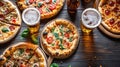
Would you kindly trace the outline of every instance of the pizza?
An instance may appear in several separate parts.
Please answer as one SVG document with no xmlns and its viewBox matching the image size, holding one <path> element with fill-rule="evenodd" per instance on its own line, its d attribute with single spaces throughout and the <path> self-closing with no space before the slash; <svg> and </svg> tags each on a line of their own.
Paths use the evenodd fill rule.
<svg viewBox="0 0 120 67">
<path fill-rule="evenodd" d="M 14 37 L 16 35 L 20 28 L 21 24 L 21 17 L 19 12 L 17 8 L 13 3 L 8 0 L 3 0 L 1 1 L 0 2 L 0 44 L 3 43 L 7 42 L 8 41 Z"/>
<path fill-rule="evenodd" d="M 63 59 L 68 57 L 74 52 L 78 45 L 79 39 L 79 34 L 77 29 L 76 26 L 69 21 L 65 19 L 56 19 L 50 22 L 46 25 L 45 26 L 41 33 L 41 45 L 45 52 L 50 56 L 54 58 Z"/>
<path fill-rule="evenodd" d="M 40 11 L 41 15 L 41 19 L 43 19 L 50 18 L 54 16 L 59 12 L 63 5 L 64 1 L 65 0 L 17 0 L 17 4 L 21 11 L 22 10 L 23 10 L 29 7 L 34 7 L 38 9 Z"/>
<path fill-rule="evenodd" d="M 29 43 L 25 42 L 21 42 L 21 43 L 16 44 L 13 46 L 12 46 L 5 50 L 5 51 L 2 56 L 4 60 L 3 61 L 1 64 L 0 62 L 1 66 L 2 67 L 47 67 L 46 62 L 46 58 L 42 51 L 37 47 L 39 46 Z"/>
<path fill-rule="evenodd" d="M 99 4 L 98 9 L 100 12 L 102 16 L 102 25 L 108 30 L 113 33 L 117 33 L 120 34 L 120 0 L 101 0 Z"/>
</svg>

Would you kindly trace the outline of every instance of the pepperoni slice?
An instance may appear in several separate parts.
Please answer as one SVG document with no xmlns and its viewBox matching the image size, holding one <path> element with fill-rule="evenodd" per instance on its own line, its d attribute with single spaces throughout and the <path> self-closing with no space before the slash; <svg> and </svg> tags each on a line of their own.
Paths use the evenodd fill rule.
<svg viewBox="0 0 120 67">
<path fill-rule="evenodd" d="M 1 1 L 0 3 L 0 7 L 4 5 Z"/>
<path fill-rule="evenodd" d="M 114 2 L 112 1 L 110 1 L 109 4 L 110 6 L 114 6 Z"/>
<path fill-rule="evenodd" d="M 35 0 L 29 0 L 29 2 L 31 5 L 34 1 Z"/>
<path fill-rule="evenodd" d="M 4 20 L 5 19 L 4 15 L 0 14 L 0 20 Z"/>
<path fill-rule="evenodd" d="M 105 10 L 105 14 L 108 15 L 110 14 L 110 11 L 109 10 Z"/>
<path fill-rule="evenodd" d="M 16 29 L 15 28 L 12 24 L 10 27 L 9 25 L 9 29 L 12 31 Z"/>
<path fill-rule="evenodd" d="M 115 12 L 119 12 L 119 7 L 118 9 L 117 7 L 112 10 Z"/>
<path fill-rule="evenodd" d="M 118 21 L 117 24 L 120 29 L 120 21 Z"/>
<path fill-rule="evenodd" d="M 65 33 L 64 36 L 68 38 L 69 38 L 69 33 Z"/>
<path fill-rule="evenodd" d="M 120 4 L 120 0 L 116 0 L 117 3 Z"/>
<path fill-rule="evenodd" d="M 47 37 L 46 41 L 50 44 L 53 42 L 53 37 Z"/>
<path fill-rule="evenodd" d="M 56 7 L 56 5 L 54 4 L 50 4 L 49 7 L 50 10 L 54 10 Z"/>
<path fill-rule="evenodd" d="M 112 20 L 111 18 L 109 22 L 111 25 L 114 24 L 115 21 L 112 17 Z"/>
</svg>

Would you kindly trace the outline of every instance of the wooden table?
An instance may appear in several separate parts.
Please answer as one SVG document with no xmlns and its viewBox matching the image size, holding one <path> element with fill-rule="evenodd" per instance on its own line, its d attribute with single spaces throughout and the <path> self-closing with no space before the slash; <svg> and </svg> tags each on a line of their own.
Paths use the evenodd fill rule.
<svg viewBox="0 0 120 67">
<path fill-rule="evenodd" d="M 54 62 L 57 63 L 61 66 L 59 67 L 69 67 L 67 66 L 71 65 L 71 67 L 120 67 L 120 39 L 115 39 L 111 38 L 100 31 L 98 28 L 94 29 L 93 33 L 89 35 L 83 35 L 80 28 L 80 20 L 81 14 L 84 9 L 81 4 L 76 14 L 74 17 L 74 18 L 69 16 L 68 11 L 67 13 L 67 9 L 66 2 L 63 8 L 59 13 L 58 15 L 50 19 L 46 20 L 42 20 L 40 24 L 40 31 L 41 31 L 45 24 L 49 21 L 56 18 L 64 18 L 72 21 L 77 27 L 79 31 L 80 35 L 80 40 L 79 45 L 76 51 L 72 56 L 67 59 L 61 60 L 54 59 L 53 63 Z M 23 30 L 24 29 L 28 27 L 23 23 L 22 22 L 22 26 L 19 32 L 16 37 L 9 42 L 5 44 L 1 45 L 0 46 L 0 54 L 2 54 L 2 53 L 6 48 L 15 43 L 26 41 L 25 39 L 20 39 L 20 35 Z M 92 1 L 91 4 L 86 4 L 87 6 L 85 7 L 91 7 Z"/>
</svg>

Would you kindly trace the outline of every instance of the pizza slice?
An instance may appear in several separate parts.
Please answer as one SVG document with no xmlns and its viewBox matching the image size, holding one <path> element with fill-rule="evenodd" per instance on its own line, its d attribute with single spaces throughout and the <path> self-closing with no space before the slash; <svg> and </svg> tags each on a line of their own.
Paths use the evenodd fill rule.
<svg viewBox="0 0 120 67">
<path fill-rule="evenodd" d="M 4 23 L 5 22 L 0 22 L 0 26 L 1 24 L 0 29 L 0 39 L 1 37 L 0 42 L 7 41 L 11 38 L 15 37 L 14 36 L 20 28 L 19 26 L 16 26 Z"/>
<path fill-rule="evenodd" d="M 0 21 L 1 21 L 5 23 L 13 24 L 19 26 L 21 25 L 20 19 L 20 15 L 19 17 L 20 14 L 17 13 L 19 13 L 17 9 L 16 11 L 16 7 L 9 2 L 2 2 L 1 0 L 1 3 L 5 4 L 1 7 L 0 12 Z"/>
</svg>

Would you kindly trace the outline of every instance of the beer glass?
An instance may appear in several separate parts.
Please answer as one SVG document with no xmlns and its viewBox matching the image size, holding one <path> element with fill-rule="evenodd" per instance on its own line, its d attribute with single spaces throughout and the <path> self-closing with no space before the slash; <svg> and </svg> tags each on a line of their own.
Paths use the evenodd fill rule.
<svg viewBox="0 0 120 67">
<path fill-rule="evenodd" d="M 89 8 L 85 9 L 82 13 L 80 26 L 83 33 L 90 34 L 90 32 L 92 32 L 94 28 L 95 28 L 100 25 L 101 21 L 101 15 L 100 14 L 96 9 L 92 8 Z"/>
</svg>

